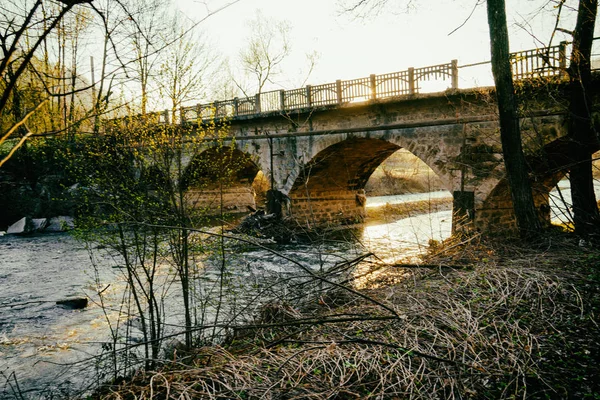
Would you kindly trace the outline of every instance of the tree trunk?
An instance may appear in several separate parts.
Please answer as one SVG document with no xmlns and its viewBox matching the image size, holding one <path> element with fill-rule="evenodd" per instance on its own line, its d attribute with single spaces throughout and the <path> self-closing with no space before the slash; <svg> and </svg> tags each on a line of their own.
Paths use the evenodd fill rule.
<svg viewBox="0 0 600 400">
<path fill-rule="evenodd" d="M 531 188 L 528 176 L 528 169 L 522 149 L 520 129 L 514 88 L 509 57 L 509 44 L 504 0 L 487 0 L 488 21 L 490 33 L 492 69 L 496 87 L 504 162 L 510 187 L 514 211 L 519 232 L 522 237 L 528 237 L 535 236 L 541 230 L 541 225 L 535 209 Z"/>
<path fill-rule="evenodd" d="M 568 69 L 570 96 L 568 130 L 571 141 L 570 152 L 571 167 L 570 172 L 571 192 L 572 196 L 575 231 L 579 234 L 588 234 L 600 228 L 600 218 L 593 185 L 592 166 L 592 153 L 599 148 L 599 141 L 592 122 L 590 97 L 587 90 L 590 86 L 592 78 L 591 73 L 591 52 L 598 5 L 598 0 L 580 0 L 577 21 L 573 37 L 573 44 L 570 65 Z"/>
</svg>

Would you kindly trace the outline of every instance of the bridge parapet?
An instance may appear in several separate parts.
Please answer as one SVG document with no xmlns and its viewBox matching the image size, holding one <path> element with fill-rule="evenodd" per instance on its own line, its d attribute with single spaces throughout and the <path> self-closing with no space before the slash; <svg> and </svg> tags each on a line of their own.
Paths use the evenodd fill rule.
<svg viewBox="0 0 600 400">
<path fill-rule="evenodd" d="M 349 80 L 339 80 L 335 82 L 288 90 L 281 90 L 259 93 L 252 97 L 240 98 L 181 108 L 180 113 L 180 123 L 184 124 L 189 122 L 196 123 L 200 120 L 219 118 L 246 116 L 272 112 L 283 112 L 327 106 L 337 106 L 353 102 L 416 94 L 419 93 L 419 83 L 425 80 L 437 79 L 450 80 L 452 89 L 458 89 L 458 64 L 456 59 L 449 63 L 419 68 L 413 68 L 403 71 L 379 75 L 372 74 L 368 77 Z"/>
</svg>

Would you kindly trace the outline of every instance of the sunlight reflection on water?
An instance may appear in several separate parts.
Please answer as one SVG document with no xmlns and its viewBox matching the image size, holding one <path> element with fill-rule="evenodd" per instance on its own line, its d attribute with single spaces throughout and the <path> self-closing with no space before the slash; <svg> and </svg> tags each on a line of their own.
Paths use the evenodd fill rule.
<svg viewBox="0 0 600 400">
<path fill-rule="evenodd" d="M 364 244 L 386 262 L 394 262 L 400 260 L 410 262 L 427 248 L 429 240 L 441 241 L 449 237 L 451 233 L 451 229 L 452 211 L 443 211 L 435 213 L 419 215 L 403 219 L 390 223 L 376 225 L 366 226 L 364 230 L 363 243 Z"/>
</svg>

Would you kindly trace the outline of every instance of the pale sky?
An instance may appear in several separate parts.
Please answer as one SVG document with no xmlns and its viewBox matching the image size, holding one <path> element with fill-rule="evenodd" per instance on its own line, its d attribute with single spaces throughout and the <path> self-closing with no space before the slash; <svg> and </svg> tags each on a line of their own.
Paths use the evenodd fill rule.
<svg viewBox="0 0 600 400">
<path fill-rule="evenodd" d="M 363 19 L 341 13 L 340 0 L 240 0 L 239 2 L 213 15 L 200 24 L 214 46 L 234 64 L 239 51 L 243 48 L 249 27 L 248 22 L 258 12 L 267 17 L 287 21 L 291 24 L 292 55 L 284 67 L 287 77 L 281 80 L 281 87 L 289 89 L 296 87 L 301 80 L 299 71 L 304 65 L 304 54 L 316 50 L 319 55 L 319 60 L 307 83 L 316 84 L 402 70 L 412 66 L 417 67 L 446 63 L 458 58 L 459 66 L 489 59 L 489 41 L 485 1 L 477 0 L 413 0 L 413 8 L 408 11 L 392 4 L 401 3 L 396 0 L 390 0 L 384 14 Z M 507 9 L 511 39 L 511 52 L 539 47 L 539 42 L 522 27 L 535 31 L 536 39 L 547 44 L 555 23 L 553 8 L 547 5 L 548 0 L 507 0 Z M 212 11 L 233 0 L 185 0 L 176 0 L 179 7 L 191 19 L 196 21 L 206 16 L 207 4 Z M 565 8 L 562 28 L 573 29 L 574 20 Z M 473 86 L 463 77 L 459 83 L 461 87 Z M 567 37 L 562 33 L 553 40 L 554 45 Z M 459 76 L 468 76 L 467 69 L 460 69 Z M 457 32 L 448 35 L 457 28 Z M 544 11 L 538 12 L 545 5 Z"/>
</svg>

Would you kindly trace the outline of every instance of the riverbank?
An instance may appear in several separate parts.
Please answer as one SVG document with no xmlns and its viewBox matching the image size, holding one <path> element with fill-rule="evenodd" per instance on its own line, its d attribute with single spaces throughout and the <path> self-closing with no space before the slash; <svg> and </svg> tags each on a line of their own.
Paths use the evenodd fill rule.
<svg viewBox="0 0 600 400">
<path fill-rule="evenodd" d="M 430 198 L 432 199 L 421 200 L 395 204 L 387 204 L 377 207 L 367 207 L 367 213 L 366 224 L 377 224 L 394 222 L 395 221 L 417 215 L 428 214 L 443 211 L 452 210 L 452 198 Z"/>
<path fill-rule="evenodd" d="M 372 258 L 362 260 L 347 278 L 346 287 L 337 286 L 318 296 L 303 309 L 287 309 L 283 303 L 265 306 L 253 326 L 233 329 L 228 341 L 222 345 L 197 348 L 188 353 L 175 354 L 175 360 L 156 371 L 140 372 L 131 379 L 105 389 L 94 397 L 100 399 L 165 397 L 216 398 L 344 398 L 467 398 L 488 399 L 511 398 L 597 398 L 600 394 L 600 350 L 597 312 L 600 306 L 600 254 L 597 250 L 580 246 L 570 237 L 557 235 L 535 246 L 496 240 L 485 241 L 478 237 L 451 241 L 433 247 L 421 265 L 408 266 L 383 264 Z M 354 290 L 356 280 L 361 280 L 362 290 Z"/>
</svg>

